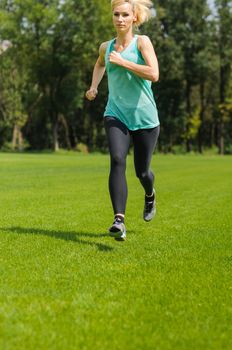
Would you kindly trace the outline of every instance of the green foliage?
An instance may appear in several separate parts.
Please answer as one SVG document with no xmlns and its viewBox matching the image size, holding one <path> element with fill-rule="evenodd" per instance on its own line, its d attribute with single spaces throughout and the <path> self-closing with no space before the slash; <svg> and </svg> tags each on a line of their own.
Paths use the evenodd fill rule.
<svg viewBox="0 0 232 350">
<path fill-rule="evenodd" d="M 102 116 L 107 97 L 107 86 L 105 78 L 100 87 L 97 99 L 93 104 L 86 101 L 84 95 L 90 84 L 93 67 L 98 55 L 98 49 L 101 43 L 110 39 L 115 35 L 112 25 L 110 2 L 106 0 L 77 1 L 67 0 L 36 1 L 32 0 L 1 0 L 0 5 L 0 40 L 9 39 L 14 47 L 0 55 L 0 118 L 2 127 L 0 145 L 11 140 L 15 123 L 19 126 L 31 149 L 55 148 L 76 148 L 78 143 L 87 144 L 90 150 L 106 150 L 106 143 L 103 129 Z M 159 60 L 160 70 L 160 81 L 153 86 L 161 122 L 161 133 L 159 146 L 162 151 L 173 151 L 174 145 L 186 145 L 187 149 L 197 148 L 201 152 L 202 148 L 217 144 L 220 149 L 223 143 L 227 149 L 230 144 L 229 128 L 225 128 L 218 106 L 231 96 L 232 19 L 231 0 L 215 0 L 215 8 L 212 14 L 206 0 L 194 0 L 190 2 L 183 0 L 153 0 L 157 15 L 140 29 L 140 33 L 149 35 L 153 43 Z M 194 116 L 198 109 L 199 121 Z"/>
<path fill-rule="evenodd" d="M 228 99 L 225 101 L 226 102 L 219 105 L 219 110 L 222 116 L 223 121 L 226 123 L 227 123 L 231 122 L 232 118 L 232 99 Z"/>
<path fill-rule="evenodd" d="M 200 109 L 198 108 L 197 107 L 195 111 L 188 119 L 188 127 L 185 129 L 187 130 L 186 134 L 183 135 L 184 139 L 190 140 L 195 138 L 198 134 L 200 126 L 201 126 L 200 113 Z"/>
<path fill-rule="evenodd" d="M 30 140 L 32 148 L 40 148 L 39 133 L 31 135 L 31 131 L 37 129 L 39 118 L 47 121 L 43 128 L 56 130 L 57 126 L 64 127 L 60 121 L 62 119 L 72 130 L 75 139 L 84 122 L 81 114 L 77 117 L 77 111 L 83 108 L 83 95 L 86 88 L 86 77 L 93 65 L 93 51 L 96 55 L 96 46 L 98 31 L 102 29 L 102 24 L 98 23 L 100 17 L 104 24 L 104 11 L 100 11 L 104 2 L 98 6 L 93 2 L 87 5 L 85 1 L 76 2 L 71 0 L 63 2 L 55 1 L 50 1 L 48 6 L 47 2 L 36 2 L 29 0 L 24 2 L 14 1 L 9 9 L 8 17 L 3 9 L 1 13 L 15 24 L 7 27 L 6 33 L 14 38 L 14 54 L 22 65 L 28 71 L 27 92 L 25 99 L 25 107 L 29 115 L 25 133 Z M 11 96 L 11 91 L 6 87 L 7 92 Z M 41 113 L 48 115 L 45 119 Z M 64 130 L 68 133 L 68 127 Z"/>
</svg>

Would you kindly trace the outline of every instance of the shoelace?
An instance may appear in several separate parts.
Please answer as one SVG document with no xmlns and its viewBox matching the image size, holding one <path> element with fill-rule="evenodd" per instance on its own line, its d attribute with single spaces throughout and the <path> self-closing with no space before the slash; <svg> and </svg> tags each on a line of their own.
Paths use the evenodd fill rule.
<svg viewBox="0 0 232 350">
<path fill-rule="evenodd" d="M 146 200 L 145 205 L 145 210 L 146 212 L 150 212 L 153 208 L 154 201 L 148 202 Z"/>
<path fill-rule="evenodd" d="M 113 224 L 116 224 L 117 225 L 122 223 L 122 221 L 117 218 L 115 219 Z"/>
</svg>

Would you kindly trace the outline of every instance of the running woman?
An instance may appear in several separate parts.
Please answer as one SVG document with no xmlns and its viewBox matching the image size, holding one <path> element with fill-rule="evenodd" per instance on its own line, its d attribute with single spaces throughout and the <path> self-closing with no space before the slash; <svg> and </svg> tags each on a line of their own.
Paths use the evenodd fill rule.
<svg viewBox="0 0 232 350">
<path fill-rule="evenodd" d="M 98 86 L 107 70 L 109 94 L 104 114 L 104 121 L 110 153 L 111 165 L 109 179 L 109 189 L 114 215 L 114 221 L 109 230 L 110 235 L 118 240 L 126 240 L 126 230 L 124 222 L 127 198 L 126 165 L 126 159 L 130 144 L 130 139 L 132 138 L 134 149 L 134 163 L 136 175 L 139 179 L 145 191 L 145 199 L 143 217 L 145 221 L 150 221 L 156 213 L 156 202 L 154 186 L 154 175 L 150 168 L 151 158 L 156 145 L 159 134 L 159 120 L 156 106 L 150 84 L 158 81 L 159 75 L 158 61 L 151 41 L 146 35 L 135 35 L 135 29 L 151 17 L 152 0 L 112 0 L 111 4 L 113 16 L 113 24 L 117 34 L 116 38 L 101 44 L 99 50 L 99 56 L 94 67 L 91 86 L 85 95 L 90 101 L 96 98 L 98 91 Z"/>
</svg>

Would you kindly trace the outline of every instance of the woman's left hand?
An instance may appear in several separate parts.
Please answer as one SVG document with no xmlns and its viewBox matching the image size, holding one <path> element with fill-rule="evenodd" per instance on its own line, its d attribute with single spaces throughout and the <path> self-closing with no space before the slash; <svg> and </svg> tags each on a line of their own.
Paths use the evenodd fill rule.
<svg viewBox="0 0 232 350">
<path fill-rule="evenodd" d="M 121 54 L 115 51 L 112 51 L 109 56 L 109 59 L 110 63 L 116 64 L 122 66 L 123 66 L 124 59 L 122 58 Z"/>
</svg>

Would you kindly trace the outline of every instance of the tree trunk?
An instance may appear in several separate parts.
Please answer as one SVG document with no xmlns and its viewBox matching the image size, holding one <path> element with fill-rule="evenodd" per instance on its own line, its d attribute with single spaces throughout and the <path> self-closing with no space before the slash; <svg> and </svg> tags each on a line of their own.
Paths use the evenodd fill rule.
<svg viewBox="0 0 232 350">
<path fill-rule="evenodd" d="M 220 70 L 220 102 L 222 105 L 225 101 L 225 97 L 226 79 L 226 71 L 227 71 L 225 66 L 221 65 Z M 219 132 L 219 138 L 218 142 L 219 150 L 219 154 L 222 155 L 224 154 L 224 128 L 223 117 L 224 116 L 220 115 L 219 126 L 218 130 Z"/>
<path fill-rule="evenodd" d="M 219 129 L 219 153 L 220 155 L 224 155 L 225 150 L 224 143 L 224 124 L 221 116 L 220 120 Z"/>
<path fill-rule="evenodd" d="M 201 122 L 198 133 L 198 152 L 201 153 L 202 153 L 203 149 L 202 148 L 203 141 L 202 143 L 202 138 L 204 123 L 205 105 L 205 86 L 204 82 L 201 82 L 200 85 L 200 101 L 201 105 L 200 114 L 200 120 Z"/>
<path fill-rule="evenodd" d="M 58 133 L 58 121 L 56 118 L 56 120 L 53 127 L 53 143 L 54 151 L 58 151 L 59 149 Z"/>
<path fill-rule="evenodd" d="M 191 115 L 191 100 L 190 102 L 191 94 L 191 85 L 189 81 L 187 81 L 186 86 L 186 110 L 187 114 L 186 127 L 186 151 L 189 152 L 190 152 L 192 148 L 191 141 L 189 138 L 189 119 Z"/>
<path fill-rule="evenodd" d="M 75 149 L 76 149 L 76 147 L 78 143 L 78 138 L 76 133 L 75 126 L 71 126 L 71 140 L 72 148 Z"/>
<path fill-rule="evenodd" d="M 216 143 L 217 145 L 217 141 L 215 142 L 216 126 L 214 121 L 211 126 L 210 133 L 210 148 L 212 148 L 215 144 Z"/>
<path fill-rule="evenodd" d="M 173 149 L 173 136 L 171 133 L 169 136 L 169 140 L 167 149 L 169 153 L 172 153 Z"/>
<path fill-rule="evenodd" d="M 12 149 L 15 150 L 17 145 L 17 126 L 15 123 L 14 125 L 12 139 Z"/>
<path fill-rule="evenodd" d="M 12 146 L 13 150 L 18 149 L 20 151 L 24 150 L 23 149 L 23 136 L 21 130 L 21 129 L 18 124 L 15 123 L 14 125 L 12 139 Z"/>
<path fill-rule="evenodd" d="M 63 124 L 65 131 L 65 139 L 67 147 L 70 151 L 71 148 L 71 145 L 69 131 L 68 125 L 66 120 L 63 114 L 60 113 L 59 116 L 59 121 Z"/>
</svg>

